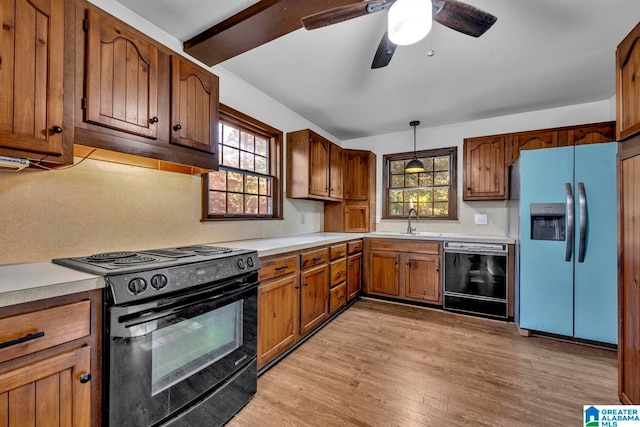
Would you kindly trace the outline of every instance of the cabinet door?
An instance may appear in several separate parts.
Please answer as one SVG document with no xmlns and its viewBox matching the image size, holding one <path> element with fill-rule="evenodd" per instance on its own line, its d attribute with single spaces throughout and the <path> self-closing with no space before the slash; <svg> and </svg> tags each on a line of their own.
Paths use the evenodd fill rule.
<svg viewBox="0 0 640 427">
<path fill-rule="evenodd" d="M 624 140 L 639 133 L 640 131 L 640 77 L 640 34 L 640 22 L 619 45 L 616 51 L 616 66 L 617 70 L 616 79 L 617 121 L 617 140 Z"/>
<path fill-rule="evenodd" d="M 360 203 L 347 203 L 345 206 L 345 227 L 344 232 L 369 232 L 369 205 Z"/>
<path fill-rule="evenodd" d="M 121 25 L 116 20 L 87 9 L 88 28 L 87 32 L 86 71 L 86 106 L 84 120 L 91 123 L 111 128 L 132 134 L 157 139 L 158 115 L 158 54 L 157 47 Z"/>
<path fill-rule="evenodd" d="M 345 198 L 351 200 L 367 200 L 369 195 L 368 187 L 369 183 L 369 175 L 368 152 L 355 152 L 348 149 L 346 154 L 345 191 Z"/>
<path fill-rule="evenodd" d="M 74 351 L 56 356 L 4 373 L 0 375 L 0 413 L 2 417 L 0 424 L 12 426 L 30 426 L 34 425 L 88 427 L 90 423 L 91 399 L 91 384 L 82 377 L 90 372 L 90 347 L 83 347 Z"/>
<path fill-rule="evenodd" d="M 300 311 L 300 320 L 301 318 L 300 331 L 301 335 L 304 335 L 320 324 L 327 318 L 329 313 L 328 308 L 329 283 L 328 268 L 327 264 L 302 272 L 300 276 L 301 284 Z"/>
<path fill-rule="evenodd" d="M 396 253 L 380 251 L 370 251 L 369 272 L 369 291 L 373 293 L 378 293 L 393 296 L 399 296 L 399 257 Z"/>
<path fill-rule="evenodd" d="M 330 143 L 331 142 L 311 133 L 309 144 L 310 159 L 308 172 L 310 177 L 309 184 L 309 194 L 326 197 L 329 197 L 329 169 Z"/>
<path fill-rule="evenodd" d="M 490 200 L 499 200 L 507 198 L 505 171 L 505 140 L 504 136 L 495 136 L 469 139 L 465 139 L 464 144 L 464 200 L 477 200 L 481 199 Z"/>
<path fill-rule="evenodd" d="M 330 167 L 329 165 L 330 177 L 329 183 L 330 185 L 329 196 L 333 198 L 342 199 L 343 197 L 344 152 L 342 148 L 334 144 L 330 144 Z"/>
<path fill-rule="evenodd" d="M 350 300 L 357 296 L 361 290 L 362 286 L 362 253 L 357 253 L 348 257 L 347 266 L 347 296 L 348 300 Z"/>
<path fill-rule="evenodd" d="M 0 4 L 0 19 L 2 26 L 0 37 L 0 146 L 46 154 L 62 155 L 63 143 L 62 137 L 63 99 L 64 43 L 64 0 L 3 0 Z"/>
<path fill-rule="evenodd" d="M 511 139 L 512 143 L 511 153 L 513 157 L 512 162 L 516 161 L 519 157 L 521 151 L 528 150 L 549 148 L 558 147 L 558 131 L 549 130 L 547 131 L 535 131 L 513 134 Z"/>
<path fill-rule="evenodd" d="M 580 145 L 600 143 L 611 142 L 615 141 L 615 122 L 608 122 L 604 123 L 600 123 L 591 125 L 587 125 L 571 129 L 568 132 L 568 145 Z"/>
<path fill-rule="evenodd" d="M 403 256 L 404 264 L 404 282 L 405 296 L 409 298 L 414 298 L 430 302 L 437 303 L 441 303 L 440 280 L 440 258 L 436 256 L 413 254 L 407 254 Z"/>
<path fill-rule="evenodd" d="M 287 277 L 262 284 L 258 292 L 258 368 L 262 367 L 296 342 L 299 326 L 299 288 L 296 274 Z"/>
<path fill-rule="evenodd" d="M 171 69 L 171 143 L 185 146 L 207 152 L 215 153 L 218 117 L 218 77 L 187 62 L 176 56 L 172 56 Z"/>
</svg>

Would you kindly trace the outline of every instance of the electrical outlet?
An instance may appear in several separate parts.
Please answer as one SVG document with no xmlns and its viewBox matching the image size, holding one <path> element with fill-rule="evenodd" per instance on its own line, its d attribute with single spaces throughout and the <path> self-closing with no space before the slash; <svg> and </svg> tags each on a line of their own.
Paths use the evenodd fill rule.
<svg viewBox="0 0 640 427">
<path fill-rule="evenodd" d="M 475 214 L 475 225 L 487 225 L 488 223 L 488 215 L 486 214 Z"/>
</svg>

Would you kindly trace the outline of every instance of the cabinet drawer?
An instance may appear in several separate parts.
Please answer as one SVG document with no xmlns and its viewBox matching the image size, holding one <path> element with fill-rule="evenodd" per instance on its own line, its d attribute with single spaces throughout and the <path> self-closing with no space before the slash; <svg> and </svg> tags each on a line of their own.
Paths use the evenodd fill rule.
<svg viewBox="0 0 640 427">
<path fill-rule="evenodd" d="M 346 280 L 346 258 L 341 260 L 337 261 L 331 263 L 330 276 L 330 286 L 332 287 L 341 283 Z"/>
<path fill-rule="evenodd" d="M 408 240 L 398 240 L 388 239 L 372 239 L 370 242 L 370 250 L 378 250 L 400 252 L 407 252 L 438 255 L 439 253 L 440 243 L 432 241 Z"/>
<path fill-rule="evenodd" d="M 330 290 L 330 314 L 334 313 L 341 308 L 345 306 L 347 301 L 346 294 L 346 283 L 344 283 Z"/>
<path fill-rule="evenodd" d="M 326 248 L 318 250 L 301 254 L 301 269 L 306 269 L 316 265 L 322 264 L 327 262 L 329 257 L 329 250 Z"/>
<path fill-rule="evenodd" d="M 90 335 L 90 323 L 91 301 L 81 301 L 79 302 L 0 319 L 0 348 L 0 363 Z"/>
<path fill-rule="evenodd" d="M 267 261 L 266 262 L 260 261 L 259 280 L 262 281 L 296 272 L 297 266 L 297 259 L 295 255 L 290 257 L 280 258 Z"/>
<path fill-rule="evenodd" d="M 344 244 L 335 245 L 330 247 L 330 259 L 333 260 L 345 256 L 347 252 L 347 247 L 346 243 L 342 243 Z"/>
<path fill-rule="evenodd" d="M 348 242 L 348 254 L 350 255 L 358 252 L 362 252 L 363 248 L 363 241 L 361 240 L 357 240 L 359 241 Z"/>
</svg>

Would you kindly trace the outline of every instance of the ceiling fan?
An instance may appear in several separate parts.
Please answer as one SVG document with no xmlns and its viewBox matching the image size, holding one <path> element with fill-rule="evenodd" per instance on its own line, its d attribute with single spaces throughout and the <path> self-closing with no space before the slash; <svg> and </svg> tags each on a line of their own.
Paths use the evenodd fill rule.
<svg viewBox="0 0 640 427">
<path fill-rule="evenodd" d="M 301 22 L 305 29 L 310 30 L 320 28 L 383 10 L 389 10 L 389 30 L 383 35 L 374 57 L 371 68 L 374 69 L 384 67 L 388 65 L 398 45 L 405 45 L 415 43 L 428 34 L 431 28 L 432 20 L 461 33 L 475 37 L 481 36 L 496 22 L 497 18 L 491 14 L 465 3 L 455 0 L 431 0 L 431 9 L 426 0 L 371 0 L 337 7 L 302 18 Z M 411 34 L 407 37 L 402 33 L 407 29 Z"/>
</svg>

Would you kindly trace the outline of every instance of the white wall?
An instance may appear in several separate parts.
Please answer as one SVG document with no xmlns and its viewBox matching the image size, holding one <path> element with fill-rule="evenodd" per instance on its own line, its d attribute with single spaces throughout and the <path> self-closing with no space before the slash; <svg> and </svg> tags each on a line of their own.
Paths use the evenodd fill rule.
<svg viewBox="0 0 640 427">
<path fill-rule="evenodd" d="M 564 126 L 615 120 L 615 98 L 610 100 L 512 115 L 428 128 L 417 128 L 417 150 L 458 146 L 458 220 L 420 220 L 417 225 L 417 231 L 502 235 L 506 234 L 507 220 L 506 201 L 462 201 L 463 157 L 462 146 L 464 138 Z M 384 154 L 413 151 L 413 131 L 408 122 L 421 117 L 409 117 L 407 121 L 408 131 L 358 139 L 343 141 L 344 148 L 367 149 L 377 153 L 377 231 L 406 231 L 407 220 L 380 220 L 381 215 L 382 165 Z M 488 225 L 474 225 L 474 213 L 483 213 L 488 215 Z"/>
</svg>

